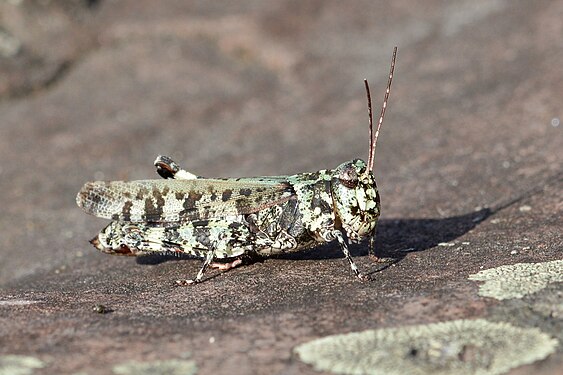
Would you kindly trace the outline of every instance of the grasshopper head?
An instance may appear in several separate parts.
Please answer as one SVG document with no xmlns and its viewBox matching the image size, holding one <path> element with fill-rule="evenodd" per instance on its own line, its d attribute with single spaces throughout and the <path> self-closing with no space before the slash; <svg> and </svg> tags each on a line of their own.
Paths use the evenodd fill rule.
<svg viewBox="0 0 563 375">
<path fill-rule="evenodd" d="M 362 160 L 356 159 L 342 164 L 336 168 L 331 180 L 331 191 L 334 203 L 335 211 L 338 220 L 345 231 L 350 241 L 354 242 L 358 242 L 363 239 L 374 235 L 380 211 L 380 200 L 374 176 L 372 172 L 367 169 L 368 165 Z"/>
<path fill-rule="evenodd" d="M 359 158 L 342 164 L 335 169 L 331 181 L 331 189 L 337 221 L 345 231 L 351 242 L 358 242 L 363 239 L 369 237 L 373 238 L 380 213 L 380 200 L 373 172 L 376 146 L 379 133 L 384 117 L 390 92 L 396 59 L 397 47 L 394 47 L 386 91 L 377 127 L 374 134 L 373 129 L 373 119 L 370 92 L 368 82 L 364 79 L 368 103 L 369 129 L 369 139 L 370 137 L 368 164 Z"/>
</svg>

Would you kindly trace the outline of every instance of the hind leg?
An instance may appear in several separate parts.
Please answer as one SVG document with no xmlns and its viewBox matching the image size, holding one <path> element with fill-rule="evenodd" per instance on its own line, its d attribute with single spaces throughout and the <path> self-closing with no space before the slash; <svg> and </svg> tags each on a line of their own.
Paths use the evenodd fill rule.
<svg viewBox="0 0 563 375">
<path fill-rule="evenodd" d="M 202 279 L 205 272 L 209 266 L 211 264 L 215 254 L 215 250 L 213 250 L 208 252 L 202 266 L 197 275 L 195 279 L 177 280 L 176 283 L 181 286 L 184 286 L 194 284 L 201 282 Z"/>
</svg>

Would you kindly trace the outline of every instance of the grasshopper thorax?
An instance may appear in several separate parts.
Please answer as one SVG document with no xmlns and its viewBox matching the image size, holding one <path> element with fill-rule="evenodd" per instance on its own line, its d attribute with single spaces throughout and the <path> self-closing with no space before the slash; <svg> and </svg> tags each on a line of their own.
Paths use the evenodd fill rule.
<svg viewBox="0 0 563 375">
<path fill-rule="evenodd" d="M 374 176 L 370 170 L 366 173 L 368 166 L 363 160 L 356 159 L 342 164 L 335 169 L 331 181 L 331 192 L 333 199 L 336 218 L 337 223 L 344 229 L 350 241 L 356 242 L 374 235 L 375 230 L 380 212 L 380 201 Z"/>
</svg>

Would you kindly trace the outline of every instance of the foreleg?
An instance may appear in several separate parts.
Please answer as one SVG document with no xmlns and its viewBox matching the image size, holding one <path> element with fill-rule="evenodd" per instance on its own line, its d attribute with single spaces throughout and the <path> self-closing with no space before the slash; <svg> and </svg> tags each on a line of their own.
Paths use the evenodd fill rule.
<svg viewBox="0 0 563 375">
<path fill-rule="evenodd" d="M 362 274 L 359 270 L 352 258 L 350 253 L 348 249 L 348 246 L 340 230 L 334 230 L 332 233 L 335 238 L 337 239 L 346 259 L 347 259 L 350 265 L 352 270 L 357 277 L 362 280 L 366 280 L 368 278 Z"/>
</svg>

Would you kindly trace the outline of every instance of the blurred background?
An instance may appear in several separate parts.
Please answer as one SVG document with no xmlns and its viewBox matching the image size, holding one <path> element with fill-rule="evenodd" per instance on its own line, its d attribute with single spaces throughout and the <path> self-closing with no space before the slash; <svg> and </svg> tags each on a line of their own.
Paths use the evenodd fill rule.
<svg viewBox="0 0 563 375">
<path fill-rule="evenodd" d="M 125 360 L 187 359 L 204 374 L 261 373 L 316 374 L 291 353 L 296 344 L 337 333 L 484 317 L 525 327 L 537 327 L 561 340 L 560 283 L 525 298 L 498 302 L 478 295 L 478 283 L 467 279 L 472 273 L 509 264 L 561 260 L 563 201 L 562 137 L 563 95 L 563 0 L 351 1 L 19 0 L 0 0 L 0 355 L 0 373 L 10 354 L 24 354 L 23 362 L 45 365 L 42 373 L 109 373 Z M 173 287 L 173 280 L 195 275 L 201 264 L 196 261 L 142 261 L 100 254 L 87 242 L 108 222 L 89 216 L 76 207 L 75 195 L 86 181 L 159 178 L 152 164 L 158 154 L 168 155 L 190 172 L 209 177 L 229 177 L 291 174 L 335 167 L 346 160 L 368 157 L 368 121 L 363 78 L 369 79 L 376 117 L 383 99 L 393 47 L 399 50 L 389 105 L 376 152 L 375 171 L 383 205 L 375 252 L 395 259 L 393 266 L 372 263 L 363 244 L 351 248 L 360 269 L 374 271 L 373 280 L 362 284 L 354 279 L 338 247 L 331 245 L 279 259 L 271 259 L 216 276 L 192 289 Z M 499 345 L 489 342 L 481 349 L 445 339 L 441 351 L 430 338 L 429 352 L 406 348 L 404 361 L 440 361 L 475 368 L 501 355 L 488 349 Z M 557 374 L 563 367 L 561 353 L 512 373 Z M 467 331 L 469 336 L 481 338 L 482 333 Z"/>
</svg>

